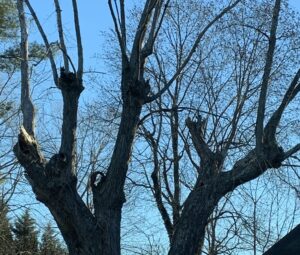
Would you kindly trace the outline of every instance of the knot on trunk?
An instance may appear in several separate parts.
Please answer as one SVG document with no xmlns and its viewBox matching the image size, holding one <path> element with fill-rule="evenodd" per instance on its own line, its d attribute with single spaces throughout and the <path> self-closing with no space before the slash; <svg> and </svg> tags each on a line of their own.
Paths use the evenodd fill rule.
<svg viewBox="0 0 300 255">
<path fill-rule="evenodd" d="M 80 94 L 84 89 L 84 88 L 81 81 L 77 78 L 76 73 L 70 72 L 68 72 L 63 68 L 60 69 L 59 87 L 61 90 L 68 91 L 74 91 Z"/>
<path fill-rule="evenodd" d="M 98 188 L 96 187 L 100 188 L 103 187 L 103 183 L 104 184 L 106 180 L 106 176 L 103 172 L 99 171 L 95 171 L 97 172 L 93 172 L 90 177 L 90 181 L 89 186 L 93 188 Z"/>
<path fill-rule="evenodd" d="M 47 164 L 45 170 L 46 176 L 51 177 L 58 177 L 62 175 L 65 171 L 68 163 L 67 160 L 67 156 L 63 153 L 59 153 L 54 155 L 53 155 Z"/>
<path fill-rule="evenodd" d="M 267 167 L 276 168 L 276 169 L 280 167 L 281 167 L 282 163 L 284 160 L 284 151 L 282 147 L 277 145 L 278 144 L 266 144 L 263 149 L 264 149 L 264 153 Z"/>
<path fill-rule="evenodd" d="M 29 134 L 23 126 L 21 126 L 19 135 L 18 136 L 18 141 L 16 145 L 14 146 L 13 150 L 20 163 L 25 167 L 34 163 L 36 163 L 40 164 L 44 162 L 44 159 L 42 155 L 40 155 L 37 142 L 34 138 L 34 137 Z"/>
<path fill-rule="evenodd" d="M 137 80 L 132 84 L 130 84 L 129 88 L 129 92 L 130 96 L 134 98 L 138 103 L 142 105 L 146 101 L 151 90 L 151 87 L 148 80 L 140 79 L 142 80 Z"/>
</svg>

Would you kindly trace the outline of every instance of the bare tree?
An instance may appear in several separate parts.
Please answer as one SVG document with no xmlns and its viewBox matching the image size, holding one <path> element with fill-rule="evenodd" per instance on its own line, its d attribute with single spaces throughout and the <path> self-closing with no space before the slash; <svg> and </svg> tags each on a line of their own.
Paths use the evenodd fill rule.
<svg viewBox="0 0 300 255">
<path fill-rule="evenodd" d="M 194 254 L 199 252 L 199 247 L 189 245 L 192 243 L 203 242 L 207 220 L 220 199 L 227 193 L 232 191 L 238 186 L 254 179 L 261 175 L 269 168 L 279 168 L 283 161 L 295 153 L 299 150 L 299 143 L 286 151 L 277 144 L 276 131 L 284 111 L 289 104 L 295 97 L 299 91 L 299 72 L 298 70 L 283 97 L 282 101 L 265 124 L 264 120 L 266 115 L 265 107 L 267 100 L 267 92 L 271 79 L 271 72 L 274 59 L 274 55 L 277 38 L 277 31 L 279 16 L 281 5 L 281 1 L 277 0 L 274 5 L 270 31 L 268 38 L 268 45 L 262 79 L 261 79 L 258 103 L 257 120 L 255 124 L 255 132 L 256 142 L 254 147 L 245 156 L 234 163 L 230 170 L 222 171 L 228 151 L 237 131 L 236 128 L 238 123 L 236 118 L 239 114 L 243 103 L 239 102 L 238 106 L 234 112 L 229 135 L 221 148 L 211 148 L 204 137 L 202 130 L 202 123 L 200 118 L 194 122 L 192 119 L 187 119 L 186 123 L 189 130 L 194 147 L 201 160 L 199 167 L 201 172 L 198 177 L 194 188 L 185 202 L 183 210 L 179 222 L 177 222 L 173 237 L 169 254 Z"/>
<path fill-rule="evenodd" d="M 257 198 L 249 196 L 249 201 L 245 205 L 255 204 L 252 216 L 243 215 L 233 210 L 210 211 L 204 221 L 202 217 L 212 202 L 214 210 L 222 208 L 218 199 L 214 202 L 214 197 L 227 180 L 223 178 L 229 174 L 235 163 L 255 147 L 256 110 L 260 101 L 259 96 L 269 59 L 264 57 L 270 55 L 266 49 L 276 47 L 269 44 L 279 38 L 280 42 L 273 53 L 274 61 L 269 76 L 268 100 L 279 99 L 280 82 L 285 82 L 283 73 L 288 67 L 299 63 L 294 57 L 298 51 L 294 48 L 299 36 L 293 36 L 299 31 L 294 26 L 297 20 L 291 20 L 287 23 L 275 24 L 277 15 L 272 8 L 272 2 L 254 3 L 236 9 L 232 16 L 226 17 L 217 24 L 215 28 L 204 40 L 187 69 L 183 70 L 169 90 L 148 107 L 149 113 L 145 113 L 141 120 L 141 134 L 149 145 L 149 151 L 144 146 L 136 152 L 146 151 L 144 160 L 140 160 L 141 165 L 148 164 L 140 174 L 146 174 L 146 181 L 134 183 L 151 190 L 171 245 L 180 246 L 187 235 L 191 237 L 179 254 L 198 254 L 201 250 L 208 254 L 231 254 L 234 245 L 232 239 L 237 242 L 235 249 L 248 249 L 258 254 L 273 242 L 275 236 L 283 233 L 262 224 L 262 216 L 258 216 Z M 147 74 L 158 88 L 164 85 L 171 70 L 177 70 L 193 38 L 193 27 L 201 26 L 193 16 L 199 17 L 186 6 L 195 8 L 196 4 L 190 3 L 173 2 L 172 11 L 166 19 L 154 51 L 155 58 L 151 59 L 147 66 Z M 287 137 L 283 139 L 288 130 L 282 130 L 281 125 L 286 125 L 283 120 L 277 130 L 277 139 L 286 148 L 295 145 L 296 140 Z M 272 119 L 272 112 L 277 111 L 274 105 L 264 112 L 265 118 L 269 118 L 269 126 Z M 272 31 L 268 32 L 272 24 L 278 26 L 278 34 L 271 40 Z M 254 222 L 243 229 L 236 226 L 239 222 L 245 224 L 247 218 Z M 200 241 L 199 250 L 195 252 L 196 246 L 191 244 L 197 235 Z M 233 222 L 228 228 L 221 218 L 230 217 Z M 185 230 L 185 233 L 174 242 L 174 233 Z M 217 231 L 217 226 L 224 231 L 229 230 L 222 237 Z M 266 169 L 274 166 L 264 166 L 256 177 L 264 173 Z M 199 224 L 203 224 L 203 235 L 199 237 Z M 284 6 L 284 17 L 292 17 Z M 206 249 L 202 248 L 206 228 Z M 190 115 L 186 122 L 188 129 L 187 132 L 183 119 Z M 257 153 L 252 152 L 252 160 L 256 161 Z M 191 206 L 191 211 L 184 215 L 187 206 Z M 277 195 L 281 192 L 274 183 Z M 233 184 L 231 192 L 240 184 Z M 284 222 L 285 230 L 289 229 L 288 223 Z M 188 202 L 192 196 L 196 196 L 193 202 Z M 273 204 L 268 210 L 275 212 Z M 182 228 L 178 226 L 179 222 L 186 225 Z M 288 214 L 294 214 L 292 206 Z M 190 233 L 194 226 L 195 236 Z M 293 218 L 288 217 L 288 222 L 293 222 Z M 262 192 L 260 196 L 265 196 L 267 192 Z M 269 192 L 269 199 L 274 196 Z M 267 221 L 272 221 L 270 214 Z M 149 174 L 149 168 L 154 169 Z M 220 197 L 225 197 L 226 191 Z M 287 93 L 280 89 L 280 93 Z M 281 209 L 278 203 L 276 208 Z M 261 231 L 260 226 L 266 231 Z M 255 178 L 251 177 L 247 182 Z M 188 164 L 186 158 L 190 160 Z"/>
<path fill-rule="evenodd" d="M 126 25 L 124 1 L 114 2 L 108 1 L 121 51 L 122 67 L 122 76 L 121 89 L 123 106 L 120 124 L 112 157 L 106 176 L 98 172 L 91 175 L 91 182 L 94 205 L 94 212 L 90 211 L 80 197 L 76 189 L 77 179 L 75 171 L 77 115 L 79 96 L 83 89 L 82 81 L 83 69 L 83 53 L 76 0 L 72 1 L 76 34 L 78 58 L 78 66 L 76 70 L 71 61 L 73 71 L 68 70 L 67 64 L 61 69 L 59 79 L 47 38 L 29 1 L 25 1 L 36 23 L 48 50 L 55 83 L 62 93 L 64 105 L 61 144 L 59 151 L 47 162 L 42 155 L 34 135 L 34 109 L 29 92 L 28 61 L 28 43 L 23 0 L 18 0 L 18 7 L 21 30 L 22 62 L 22 93 L 21 97 L 23 116 L 23 125 L 20 130 L 18 142 L 13 149 L 19 161 L 25 169 L 27 177 L 38 200 L 42 202 L 47 206 L 57 222 L 71 254 L 120 254 L 120 233 L 121 211 L 125 198 L 123 190 L 132 146 L 141 111 L 143 105 L 156 99 L 169 88 L 180 72 L 186 66 L 206 31 L 220 18 L 241 1 L 236 1 L 218 14 L 199 34 L 192 49 L 179 69 L 165 87 L 155 95 L 149 96 L 151 86 L 144 78 L 145 60 L 152 54 L 154 43 L 166 12 L 169 2 L 150 0 L 146 1 L 132 45 L 132 49 L 128 56 L 126 33 Z M 68 54 L 62 40 L 62 33 L 60 32 L 60 45 L 66 62 L 70 61 Z M 94 182 L 96 177 L 101 174 L 101 179 L 99 183 Z M 60 16 L 58 15 L 58 27 L 61 32 Z M 60 14 L 60 9 L 56 0 L 56 11 Z"/>
<path fill-rule="evenodd" d="M 205 122 L 201 111 L 193 118 L 186 118 L 187 133 L 183 140 L 191 139 L 193 146 L 189 147 L 191 160 L 196 154 L 199 160 L 193 160 L 197 174 L 194 185 L 187 187 L 191 190 L 183 204 L 181 199 L 179 162 L 183 149 L 179 149 L 179 115 L 180 83 L 181 75 L 199 60 L 195 55 L 204 37 L 216 23 L 234 9 L 241 0 L 231 1 L 217 12 L 200 28 L 195 28 L 196 32 L 189 48 L 183 51 L 175 69 L 165 75 L 151 77 L 147 81 L 146 70 L 149 65 L 145 62 L 155 57 L 155 44 L 167 15 L 172 11 L 172 1 L 146 0 L 143 7 L 131 42 L 128 38 L 124 0 L 116 1 L 108 1 L 120 50 L 121 74 L 121 91 L 122 107 L 119 126 L 114 147 L 106 173 L 96 170 L 90 176 L 91 191 L 93 196 L 93 208 L 87 207 L 78 191 L 78 176 L 76 169 L 77 114 L 79 97 L 83 89 L 83 53 L 77 4 L 76 0 L 72 0 L 77 47 L 77 67 L 73 64 L 65 44 L 59 5 L 59 1 L 55 1 L 60 48 L 63 54 L 64 66 L 58 74 L 50 44 L 35 12 L 28 0 L 18 0 L 18 7 L 21 31 L 22 65 L 22 83 L 21 106 L 23 114 L 23 123 L 14 151 L 38 200 L 47 206 L 54 218 L 67 244 L 70 254 L 120 254 L 120 234 L 122 210 L 125 199 L 124 187 L 133 145 L 137 130 L 144 123 L 139 119 L 146 104 L 151 110 L 151 103 L 157 101 L 163 104 L 163 96 L 175 86 L 175 94 L 169 93 L 172 98 L 172 108 L 167 110 L 171 124 L 172 163 L 174 192 L 167 190 L 167 181 L 165 185 L 173 212 L 171 219 L 161 200 L 164 195 L 159 180 L 159 171 L 157 163 L 158 147 L 152 133 L 145 129 L 144 135 L 152 147 L 154 160 L 154 170 L 152 174 L 153 193 L 162 216 L 169 235 L 170 245 L 169 255 L 182 254 L 197 254 L 201 252 L 209 219 L 221 198 L 239 186 L 258 177 L 270 168 L 279 168 L 284 161 L 300 150 L 299 143 L 285 150 L 277 143 L 276 133 L 283 114 L 300 90 L 299 79 L 300 71 L 294 76 L 279 105 L 266 121 L 268 92 L 272 79 L 271 75 L 274 65 L 278 23 L 281 4 L 281 0 L 276 0 L 269 23 L 270 32 L 263 32 L 267 38 L 267 50 L 261 77 L 257 76 L 255 81 L 261 78 L 259 86 L 254 89 L 248 84 L 239 87 L 235 99 L 228 102 L 221 114 L 211 114 L 219 109 L 216 103 L 219 94 L 223 93 L 222 86 L 227 84 L 225 78 L 217 89 L 214 84 L 205 83 L 207 90 L 212 96 L 208 102 L 210 118 L 210 123 Z M 61 92 L 63 100 L 63 114 L 60 150 L 47 161 L 42 154 L 35 135 L 35 119 L 34 108 L 30 95 L 28 68 L 28 44 L 24 6 L 25 2 L 39 30 L 45 44 L 53 73 L 54 83 Z M 248 151 L 233 163 L 224 164 L 236 141 L 240 116 L 251 116 L 244 112 L 245 102 L 253 92 L 258 105 L 256 119 L 251 135 L 255 141 L 253 145 L 249 142 Z M 220 116 L 229 119 L 224 128 L 220 123 Z M 206 73 L 200 62 L 196 65 L 196 69 Z M 206 136 L 205 130 L 207 127 L 212 129 L 211 136 Z M 226 116 L 225 111 L 232 108 L 231 117 Z M 158 61 L 157 66 L 163 70 Z M 236 102 L 236 108 L 231 106 Z M 189 153 L 186 145 L 184 149 Z"/>
</svg>

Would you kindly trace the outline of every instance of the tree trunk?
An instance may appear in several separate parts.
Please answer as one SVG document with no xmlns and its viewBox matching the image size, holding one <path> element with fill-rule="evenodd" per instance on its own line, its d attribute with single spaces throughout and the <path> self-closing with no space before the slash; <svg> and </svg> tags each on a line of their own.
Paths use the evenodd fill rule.
<svg viewBox="0 0 300 255">
<path fill-rule="evenodd" d="M 131 96 L 130 103 L 124 107 L 114 152 L 111 163 L 108 169 L 107 176 L 103 176 L 99 184 L 91 183 L 94 199 L 94 204 L 95 210 L 94 214 L 87 208 L 78 194 L 76 188 L 76 179 L 73 164 L 73 159 L 74 151 L 70 144 L 75 144 L 74 130 L 71 126 L 76 123 L 76 113 L 71 113 L 67 110 L 72 106 L 67 102 L 74 102 L 74 97 L 69 94 L 64 97 L 65 101 L 64 108 L 64 119 L 68 121 L 63 126 L 64 133 L 60 153 L 55 155 L 47 162 L 39 152 L 37 143 L 33 137 L 27 133 L 25 129 L 21 129 L 19 140 L 14 149 L 19 161 L 25 169 L 28 179 L 38 200 L 44 203 L 49 209 L 57 223 L 66 242 L 71 255 L 120 255 L 120 234 L 121 212 L 125 197 L 123 189 L 125 181 L 133 142 L 142 106 Z"/>
<path fill-rule="evenodd" d="M 213 211 L 219 200 L 222 196 L 217 189 L 218 186 L 216 180 L 212 180 L 207 183 L 202 185 L 196 184 L 197 188 L 192 191 L 184 204 L 184 208 L 181 216 L 176 226 L 170 248 L 169 255 L 198 255 L 202 248 L 205 236 L 205 230 L 210 216 Z"/>
<path fill-rule="evenodd" d="M 69 187 L 66 187 L 59 192 L 63 195 L 56 200 L 52 199 L 51 201 L 45 203 L 49 209 L 55 220 L 59 228 L 68 247 L 69 253 L 71 255 L 93 255 L 104 254 L 102 244 L 100 241 L 101 236 L 103 236 L 103 230 L 95 218 L 90 212 L 81 199 L 75 190 L 70 189 Z"/>
<path fill-rule="evenodd" d="M 121 218 L 122 206 L 126 200 L 123 188 L 125 181 L 132 148 L 132 146 L 141 110 L 141 105 L 135 104 L 131 104 L 130 107 L 124 106 L 123 108 L 120 126 L 111 163 L 108 169 L 107 175 L 103 176 L 99 184 L 92 184 L 95 212 L 95 216 L 102 227 L 105 234 L 101 237 L 103 245 L 103 255 L 120 255 L 120 240 Z"/>
</svg>

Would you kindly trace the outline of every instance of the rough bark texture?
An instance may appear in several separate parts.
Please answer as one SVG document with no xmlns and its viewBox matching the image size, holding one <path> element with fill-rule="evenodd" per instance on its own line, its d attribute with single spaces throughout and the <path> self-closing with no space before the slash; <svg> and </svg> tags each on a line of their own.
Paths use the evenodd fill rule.
<svg viewBox="0 0 300 255">
<path fill-rule="evenodd" d="M 133 83 L 130 75 L 126 74 L 123 80 L 124 86 L 124 92 L 123 97 L 124 103 L 120 126 L 111 163 L 108 169 L 107 176 L 103 176 L 99 184 L 92 183 L 92 189 L 94 197 L 95 214 L 91 213 L 78 194 L 76 188 L 75 158 L 76 154 L 76 135 L 78 100 L 83 87 L 81 82 L 74 73 L 67 73 L 62 68 L 58 86 L 62 92 L 64 102 L 61 147 L 59 152 L 48 161 L 40 153 L 38 144 L 33 135 L 28 134 L 25 128 L 21 128 L 18 143 L 14 146 L 14 151 L 19 161 L 25 169 L 26 175 L 38 200 L 44 203 L 49 209 L 57 223 L 67 244 L 70 254 L 84 255 L 115 255 L 120 254 L 120 234 L 121 212 L 125 197 L 123 189 L 133 142 L 142 106 L 144 88 L 145 84 L 138 81 Z"/>
<path fill-rule="evenodd" d="M 131 153 L 135 133 L 141 110 L 141 106 L 131 94 L 127 94 L 125 99 L 130 101 L 128 105 L 124 105 L 115 148 L 113 154 L 111 163 L 109 167 L 107 176 L 103 176 L 102 179 L 98 185 L 93 185 L 93 190 L 95 211 L 95 215 L 98 221 L 103 225 L 105 230 L 108 230 L 105 236 L 103 234 L 104 254 L 109 254 L 113 255 L 120 254 L 120 234 L 121 214 L 122 206 L 125 201 L 125 195 L 123 189 Z"/>
<path fill-rule="evenodd" d="M 46 205 L 54 217 L 60 229 L 69 249 L 70 254 L 100 254 L 100 244 L 95 239 L 95 235 L 99 237 L 101 228 L 96 219 L 85 205 L 76 190 L 76 174 L 74 171 L 75 149 L 76 143 L 76 129 L 78 102 L 79 96 L 83 88 L 81 82 L 77 80 L 75 74 L 71 73 L 65 73 L 62 71 L 59 83 L 59 87 L 62 91 L 64 103 L 61 147 L 59 153 L 53 155 L 51 159 L 47 161 L 40 152 L 38 144 L 34 137 L 27 132 L 25 128 L 21 127 L 18 143 L 14 146 L 14 151 L 20 163 L 25 169 L 26 176 L 30 183 L 37 199 Z"/>
<path fill-rule="evenodd" d="M 94 204 L 94 212 L 90 211 L 79 196 L 76 187 L 77 181 L 75 169 L 76 149 L 76 137 L 78 102 L 82 89 L 83 57 L 76 1 L 73 1 L 78 49 L 78 71 L 73 73 L 66 69 L 62 69 L 56 86 L 61 90 L 64 103 L 62 133 L 60 150 L 47 161 L 40 152 L 38 144 L 34 136 L 34 108 L 29 96 L 28 60 L 26 58 L 27 38 L 22 0 L 18 0 L 18 6 L 22 33 L 21 37 L 24 61 L 21 67 L 22 77 L 22 108 L 24 120 L 14 152 L 21 165 L 24 167 L 26 176 L 37 198 L 49 208 L 66 242 L 71 255 L 120 255 L 120 232 L 122 207 L 125 201 L 124 186 L 135 135 L 143 105 L 160 97 L 171 85 L 189 62 L 205 33 L 213 24 L 238 4 L 240 0 L 235 1 L 212 20 L 198 36 L 186 58 L 176 72 L 163 88 L 154 95 L 149 96 L 150 88 L 149 82 L 144 80 L 145 64 L 146 58 L 150 55 L 163 18 L 161 11 L 164 1 L 154 0 L 147 0 L 134 38 L 130 57 L 127 57 L 124 1 L 120 1 L 121 17 L 116 17 L 119 12 L 113 10 L 112 0 L 109 3 L 122 55 L 122 77 L 121 88 L 123 108 L 117 137 L 111 161 L 106 174 L 101 173 L 101 182 L 95 183 L 97 172 L 90 177 Z M 168 231 L 171 242 L 169 255 L 198 255 L 203 244 L 207 222 L 213 210 L 222 196 L 232 191 L 238 186 L 255 178 L 264 173 L 267 169 L 280 167 L 283 160 L 300 149 L 299 144 L 285 153 L 277 144 L 275 136 L 277 127 L 284 110 L 300 90 L 299 74 L 296 75 L 280 106 L 270 119 L 265 128 L 260 127 L 259 149 L 254 148 L 242 159 L 236 162 L 231 171 L 222 172 L 226 151 L 213 151 L 206 142 L 203 133 L 203 122 L 200 117 L 197 122 L 188 119 L 186 123 L 196 151 L 201 159 L 198 180 L 185 202 L 181 214 L 180 197 L 178 151 L 178 113 L 174 112 L 173 119 L 172 141 L 174 154 L 174 179 L 175 187 L 173 224 L 161 200 L 161 189 L 158 178 L 158 169 L 154 170 L 152 178 L 156 190 L 154 194 Z"/>
<path fill-rule="evenodd" d="M 189 195 L 184 204 L 183 210 L 179 220 L 176 224 L 173 237 L 171 241 L 171 246 L 168 255 L 197 255 L 201 251 L 205 236 L 205 230 L 210 216 L 218 202 L 223 196 L 232 191 L 238 186 L 254 179 L 261 175 L 269 168 L 279 168 L 285 157 L 283 149 L 277 145 L 275 140 L 269 141 L 269 144 L 262 144 L 262 153 L 257 156 L 255 148 L 242 159 L 236 162 L 231 171 L 226 172 L 222 172 L 224 157 L 220 152 L 213 152 L 205 142 L 203 135 L 200 117 L 197 121 L 193 121 L 188 118 L 186 122 L 190 132 L 194 146 L 202 160 L 201 160 L 199 176 L 194 188 Z"/>
<path fill-rule="evenodd" d="M 209 216 L 210 216 L 214 208 L 217 204 L 222 195 L 218 193 L 218 184 L 216 180 L 212 180 L 206 184 L 200 186 L 192 191 L 184 204 L 184 208 L 181 216 L 176 226 L 169 253 L 169 255 L 182 255 L 186 254 L 195 255 L 200 253 L 205 235 L 205 230 Z"/>
</svg>

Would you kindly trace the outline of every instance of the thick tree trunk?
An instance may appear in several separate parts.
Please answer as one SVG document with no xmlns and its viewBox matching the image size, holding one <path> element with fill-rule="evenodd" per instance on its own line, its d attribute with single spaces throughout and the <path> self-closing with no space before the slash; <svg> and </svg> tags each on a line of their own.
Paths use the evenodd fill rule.
<svg viewBox="0 0 300 255">
<path fill-rule="evenodd" d="M 201 185 L 195 185 L 199 187 L 195 189 L 190 193 L 185 203 L 183 211 L 181 216 L 176 226 L 175 227 L 175 231 L 172 239 L 170 248 L 169 255 L 196 255 L 200 254 L 204 240 L 205 236 L 205 229 L 209 218 L 214 209 L 218 202 L 221 197 L 217 189 L 218 186 L 214 179 L 205 184 Z"/>
<path fill-rule="evenodd" d="M 103 254 L 103 249 L 102 244 L 100 241 L 100 237 L 104 234 L 102 229 L 100 225 L 95 218 L 90 212 L 81 199 L 75 190 L 70 189 L 69 187 L 65 187 L 62 191 L 61 189 L 62 197 L 58 196 L 57 199 L 53 199 L 45 203 L 54 217 L 55 220 L 61 232 L 68 247 L 69 253 L 71 255 L 84 255 L 82 254 L 90 255 Z"/>
<path fill-rule="evenodd" d="M 59 153 L 52 156 L 48 162 L 41 154 L 37 142 L 32 134 L 27 132 L 26 128 L 22 127 L 19 134 L 18 143 L 14 146 L 14 151 L 19 161 L 25 170 L 25 174 L 32 187 L 37 199 L 46 205 L 54 217 L 69 249 L 70 254 L 79 255 L 90 255 L 101 254 L 103 249 L 99 241 L 102 234 L 103 236 L 103 230 L 92 213 L 85 205 L 76 190 L 76 182 L 77 182 L 74 164 L 76 153 L 76 137 L 77 113 L 79 96 L 83 88 L 81 82 L 76 79 L 75 74 L 62 72 L 59 85 L 62 91 L 64 102 L 63 121 L 61 145 Z"/>
<path fill-rule="evenodd" d="M 263 149 L 264 154 L 259 157 L 255 154 L 255 149 L 249 152 L 247 156 L 236 163 L 231 171 L 218 173 L 216 172 L 210 177 L 207 175 L 199 176 L 194 189 L 190 194 L 184 204 L 184 208 L 181 216 L 175 227 L 175 231 L 171 243 L 169 255 L 198 255 L 201 251 L 205 236 L 205 229 L 210 216 L 218 202 L 223 196 L 232 191 L 238 186 L 254 179 L 270 168 L 277 168 L 281 166 L 281 163 L 284 159 L 284 154 L 283 149 L 274 144 L 272 146 L 264 145 Z M 208 161 L 201 170 L 206 169 L 205 173 L 213 173 L 212 170 L 219 169 L 214 167 L 210 168 L 213 164 Z"/>
<path fill-rule="evenodd" d="M 100 254 L 100 245 L 95 242 L 96 236 L 100 236 L 101 229 L 96 220 L 89 210 L 82 201 L 77 192 L 72 179 L 68 178 L 65 172 L 66 168 L 64 159 L 58 154 L 54 155 L 48 162 L 40 155 L 37 149 L 37 145 L 34 139 L 26 133 L 25 129 L 21 129 L 18 142 L 14 148 L 14 151 L 17 156 L 19 161 L 25 169 L 26 176 L 32 187 L 37 199 L 42 202 L 47 206 L 54 217 L 58 225 L 67 244 L 70 254 L 78 255 L 85 254 L 89 255 Z"/>
<path fill-rule="evenodd" d="M 60 153 L 55 155 L 47 162 L 39 152 L 37 144 L 33 137 L 26 133 L 25 129 L 21 130 L 18 143 L 15 147 L 15 152 L 20 162 L 26 170 L 27 177 L 30 182 L 38 200 L 42 202 L 47 206 L 54 217 L 63 236 L 66 242 L 71 255 L 120 255 L 120 234 L 121 212 L 125 197 L 123 189 L 135 133 L 141 110 L 141 105 L 135 104 L 124 110 L 122 116 L 118 135 L 112 161 L 109 167 L 107 176 L 104 176 L 98 185 L 92 184 L 95 211 L 94 216 L 87 208 L 78 194 L 76 188 L 76 179 L 72 172 L 72 154 L 65 153 L 63 148 Z M 65 141 L 74 138 L 66 136 L 62 141 L 62 148 L 69 146 L 70 143 Z M 73 115 L 66 110 L 65 113 L 72 117 Z M 64 125 L 64 130 L 71 125 Z M 73 134 L 72 127 L 68 131 Z M 67 103 L 65 108 L 70 108 Z M 69 148 L 71 152 L 73 148 Z"/>
<path fill-rule="evenodd" d="M 92 184 L 95 212 L 95 216 L 103 228 L 104 235 L 102 236 L 103 250 L 104 255 L 120 255 L 120 238 L 121 218 L 122 206 L 126 200 L 123 188 L 125 181 L 132 148 L 132 146 L 141 110 L 141 106 L 132 103 L 130 107 L 124 106 L 119 130 L 114 151 L 113 154 L 111 163 L 108 169 L 107 175 L 103 177 L 98 185 Z"/>
</svg>

